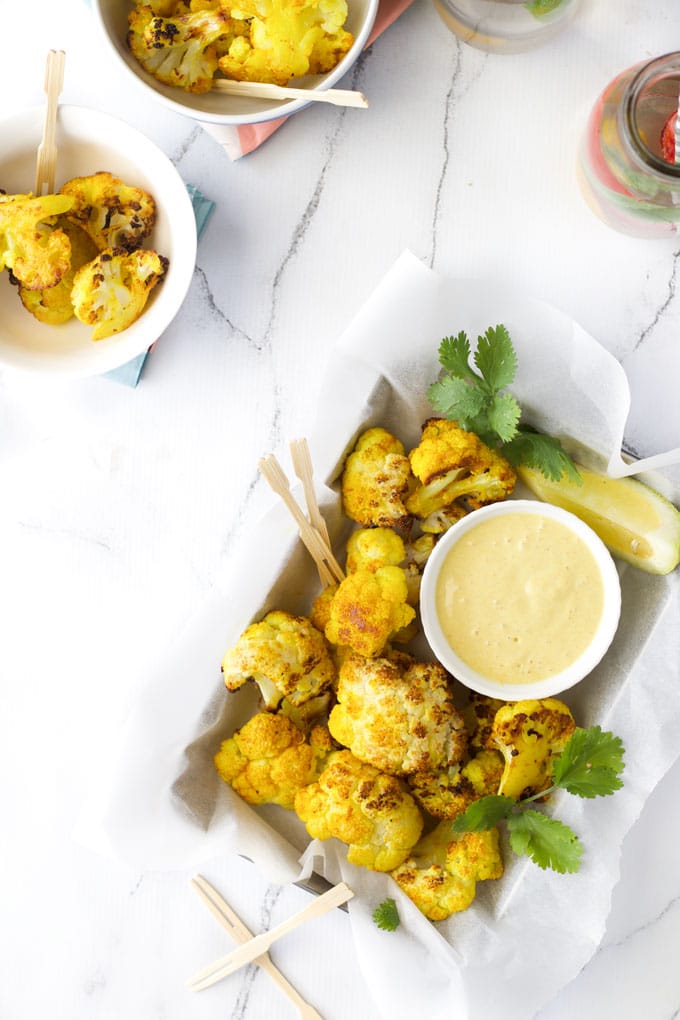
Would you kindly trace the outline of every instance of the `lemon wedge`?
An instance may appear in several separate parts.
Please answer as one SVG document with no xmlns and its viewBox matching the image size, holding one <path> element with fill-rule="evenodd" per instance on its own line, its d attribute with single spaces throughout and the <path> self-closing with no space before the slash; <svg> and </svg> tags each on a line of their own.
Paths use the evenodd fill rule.
<svg viewBox="0 0 680 1020">
<path fill-rule="evenodd" d="M 522 466 L 517 469 L 522 482 L 541 500 L 557 505 L 571 512 L 590 526 L 600 537 L 612 554 L 641 569 L 653 574 L 668 574 L 680 563 L 680 511 L 659 493 L 637 480 L 630 478 L 613 479 L 596 473 L 577 465 L 584 484 L 578 485 L 563 478 L 558 482 L 548 479 L 535 469 Z"/>
</svg>

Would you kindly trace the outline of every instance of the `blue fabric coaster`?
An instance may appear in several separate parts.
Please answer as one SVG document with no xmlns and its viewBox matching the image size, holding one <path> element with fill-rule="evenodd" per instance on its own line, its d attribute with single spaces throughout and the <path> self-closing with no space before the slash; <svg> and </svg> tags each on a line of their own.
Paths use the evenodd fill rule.
<svg viewBox="0 0 680 1020">
<path fill-rule="evenodd" d="M 127 386 L 135 387 L 138 383 L 149 352 L 147 350 L 122 366 L 103 374 L 108 378 Z M 191 199 L 197 226 L 197 234 L 199 239 L 215 207 L 215 202 L 205 197 L 194 185 L 186 184 L 187 190 Z"/>
</svg>

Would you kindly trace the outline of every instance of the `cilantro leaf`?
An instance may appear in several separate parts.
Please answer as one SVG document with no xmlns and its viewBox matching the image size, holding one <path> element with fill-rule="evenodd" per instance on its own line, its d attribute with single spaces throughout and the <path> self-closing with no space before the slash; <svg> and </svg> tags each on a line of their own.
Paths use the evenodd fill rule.
<svg viewBox="0 0 680 1020">
<path fill-rule="evenodd" d="M 496 434 L 503 444 L 513 440 L 517 433 L 517 427 L 521 413 L 521 409 L 515 398 L 510 394 L 503 394 L 496 397 L 488 413 L 488 421 L 490 430 Z"/>
<path fill-rule="evenodd" d="M 522 427 L 516 435 L 504 444 L 502 453 L 516 467 L 522 465 L 539 470 L 545 477 L 558 482 L 562 476 L 577 484 L 582 484 L 582 479 L 573 462 L 565 452 L 557 439 Z"/>
<path fill-rule="evenodd" d="M 527 855 L 540 867 L 544 869 L 548 867 L 560 873 L 575 872 L 579 869 L 583 848 L 577 836 L 568 826 L 535 810 L 525 808 L 522 812 L 512 815 L 507 822 L 511 848 L 519 855 Z"/>
<path fill-rule="evenodd" d="M 514 381 L 517 367 L 517 357 L 507 330 L 502 324 L 487 330 L 483 337 L 479 337 L 474 357 L 474 361 L 488 386 L 490 393 L 497 393 Z"/>
<path fill-rule="evenodd" d="M 623 756 L 624 750 L 621 739 L 597 726 L 588 729 L 576 728 L 561 755 L 555 761 L 553 767 L 553 784 L 573 794 L 588 798 L 608 795 L 621 788 L 623 784 L 620 775 L 624 766 Z"/>
<path fill-rule="evenodd" d="M 395 900 L 392 898 L 386 898 L 374 911 L 372 915 L 373 922 L 382 930 L 389 931 L 395 931 L 400 924 L 400 920 Z"/>
<path fill-rule="evenodd" d="M 469 384 L 459 377 L 450 375 L 443 377 L 428 388 L 427 395 L 434 408 L 447 417 L 456 419 L 462 427 L 467 427 L 468 422 L 475 419 L 485 408 L 486 400 L 484 393 L 476 387 Z"/>
<path fill-rule="evenodd" d="M 443 338 L 439 347 L 439 360 L 443 368 L 453 376 L 462 379 L 476 377 L 469 362 L 471 352 L 469 340 L 465 332 L 461 331 L 456 337 L 451 336 Z"/>
<path fill-rule="evenodd" d="M 533 15 L 538 18 L 549 14 L 561 5 L 562 0 L 533 0 L 524 4 L 525 8 Z"/>
<path fill-rule="evenodd" d="M 457 816 L 451 825 L 454 832 L 478 832 L 492 828 L 502 820 L 510 817 L 515 807 L 516 803 L 513 799 L 504 795 L 489 795 L 472 802 L 461 815 Z"/>
</svg>

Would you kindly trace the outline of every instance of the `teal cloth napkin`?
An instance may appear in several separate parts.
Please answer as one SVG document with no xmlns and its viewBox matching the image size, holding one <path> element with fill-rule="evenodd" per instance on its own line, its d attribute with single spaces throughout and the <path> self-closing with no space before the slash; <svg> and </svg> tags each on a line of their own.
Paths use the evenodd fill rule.
<svg viewBox="0 0 680 1020">
<path fill-rule="evenodd" d="M 138 385 L 149 351 L 146 351 L 120 367 L 105 373 L 105 376 L 121 384 L 133 387 Z M 187 183 L 186 187 L 191 199 L 197 226 L 197 232 L 199 239 L 215 207 L 215 203 L 206 197 L 193 185 Z"/>
</svg>

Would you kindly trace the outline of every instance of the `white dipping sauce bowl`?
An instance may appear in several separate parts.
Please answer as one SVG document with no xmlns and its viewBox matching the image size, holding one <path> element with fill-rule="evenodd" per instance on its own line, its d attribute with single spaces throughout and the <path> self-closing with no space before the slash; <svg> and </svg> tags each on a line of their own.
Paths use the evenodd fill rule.
<svg viewBox="0 0 680 1020">
<path fill-rule="evenodd" d="M 496 503 L 472 512 L 457 522 L 439 539 L 426 564 L 421 583 L 420 610 L 424 633 L 435 656 L 446 669 L 465 686 L 481 694 L 506 701 L 551 697 L 570 688 L 585 678 L 601 660 L 612 642 L 618 626 L 621 607 L 621 593 L 618 572 L 609 551 L 591 528 L 571 513 L 553 505 L 530 500 L 517 499 Z M 436 603 L 437 584 L 442 566 L 449 552 L 462 537 L 490 518 L 517 513 L 537 515 L 562 523 L 581 539 L 594 558 L 602 580 L 604 596 L 602 615 L 589 644 L 567 668 L 545 678 L 526 683 L 502 682 L 479 673 L 460 657 L 445 635 L 439 619 Z M 493 607 L 489 605 L 489 616 L 494 613 Z"/>
</svg>

